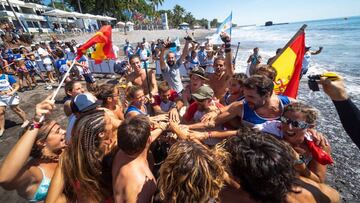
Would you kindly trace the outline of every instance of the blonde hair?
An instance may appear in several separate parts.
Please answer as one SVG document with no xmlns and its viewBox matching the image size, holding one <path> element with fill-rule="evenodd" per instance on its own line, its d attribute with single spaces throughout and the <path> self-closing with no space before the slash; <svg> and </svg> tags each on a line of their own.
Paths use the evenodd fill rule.
<svg viewBox="0 0 360 203">
<path fill-rule="evenodd" d="M 199 203 L 212 201 L 217 202 L 219 201 L 218 196 L 221 189 L 224 183 L 225 170 L 221 162 L 221 158 L 218 158 L 217 154 L 200 144 L 186 140 L 175 143 L 170 149 L 168 157 L 165 160 L 160 169 L 159 187 L 160 191 L 160 197 L 163 201 L 176 203 L 179 202 L 199 202 Z"/>
<path fill-rule="evenodd" d="M 289 111 L 294 112 L 300 112 L 304 114 L 306 123 L 311 124 L 315 124 L 316 121 L 318 117 L 318 110 L 311 106 L 300 102 L 296 102 L 288 105 L 284 108 L 284 113 Z"/>
</svg>

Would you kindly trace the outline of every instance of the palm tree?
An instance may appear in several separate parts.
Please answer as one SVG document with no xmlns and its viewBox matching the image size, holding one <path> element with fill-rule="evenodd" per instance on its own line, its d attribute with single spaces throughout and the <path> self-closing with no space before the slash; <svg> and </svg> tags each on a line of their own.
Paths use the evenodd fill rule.
<svg viewBox="0 0 360 203">
<path fill-rule="evenodd" d="M 26 30 L 26 28 L 23 24 L 22 22 L 18 17 L 15 11 L 12 6 L 12 4 L 10 4 L 9 0 L 6 0 L 14 15 L 16 19 L 20 24 L 24 31 L 28 33 L 29 32 L 27 28 Z"/>
<path fill-rule="evenodd" d="M 80 5 L 80 0 L 77 0 L 78 8 L 79 8 L 79 12 L 82 13 L 81 4 Z"/>
</svg>

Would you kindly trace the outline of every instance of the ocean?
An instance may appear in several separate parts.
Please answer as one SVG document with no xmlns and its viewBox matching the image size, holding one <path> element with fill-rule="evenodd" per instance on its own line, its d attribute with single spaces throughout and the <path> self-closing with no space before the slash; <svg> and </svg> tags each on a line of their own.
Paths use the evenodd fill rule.
<svg viewBox="0 0 360 203">
<path fill-rule="evenodd" d="M 333 71 L 338 73 L 344 77 L 347 88 L 350 90 L 352 95 L 357 97 L 360 93 L 360 16 L 356 17 L 350 17 L 345 20 L 344 18 L 321 20 L 292 23 L 280 25 L 268 26 L 256 26 L 236 28 L 232 30 L 232 37 L 233 45 L 240 41 L 240 47 L 237 59 L 236 72 L 245 72 L 247 66 L 246 62 L 254 47 L 259 47 L 262 58 L 265 63 L 270 57 L 274 56 L 277 48 L 282 48 L 298 30 L 303 24 L 307 24 L 305 39 L 306 46 L 311 46 L 311 50 L 316 50 L 322 45 L 323 51 L 317 55 L 313 55 L 308 74 L 318 74 L 327 71 Z M 308 79 L 303 77 L 302 82 Z"/>
<path fill-rule="evenodd" d="M 241 27 L 232 30 L 232 43 L 235 44 L 240 41 L 240 47 L 236 63 L 236 72 L 245 72 L 247 67 L 246 62 L 254 47 L 259 47 L 263 62 L 267 62 L 268 58 L 274 56 L 277 48 L 282 48 L 287 43 L 303 24 L 307 24 L 305 39 L 306 46 L 311 46 L 313 50 L 317 50 L 322 45 L 323 51 L 317 55 L 313 55 L 307 75 L 314 74 L 319 74 L 325 71 L 333 71 L 339 73 L 344 79 L 346 88 L 353 102 L 360 108 L 360 16 L 354 17 L 311 21 L 292 23 L 282 25 Z M 299 89 L 298 100 L 309 104 L 318 109 L 320 115 L 317 124 L 316 129 L 327 137 L 332 147 L 332 155 L 335 161 L 333 165 L 328 167 L 327 179 L 327 183 L 339 191 L 342 197 L 342 202 L 360 202 L 360 151 L 353 143 L 342 127 L 333 104 L 327 95 L 321 91 L 317 92 L 312 92 L 308 87 L 307 82 L 308 78 L 306 76 L 301 79 Z"/>
</svg>

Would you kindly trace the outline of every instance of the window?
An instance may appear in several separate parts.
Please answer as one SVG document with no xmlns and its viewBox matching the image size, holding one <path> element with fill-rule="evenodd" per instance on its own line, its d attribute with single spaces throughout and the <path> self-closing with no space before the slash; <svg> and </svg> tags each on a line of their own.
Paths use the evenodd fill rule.
<svg viewBox="0 0 360 203">
<path fill-rule="evenodd" d="M 41 27 L 44 28 L 50 28 L 47 22 L 45 21 L 40 21 Z"/>
<path fill-rule="evenodd" d="M 20 8 L 22 12 L 22 13 L 29 14 L 34 14 L 33 9 L 32 8 L 20 7 Z"/>
<path fill-rule="evenodd" d="M 33 21 L 34 27 L 39 28 L 40 28 L 39 22 L 34 21 L 34 23 Z"/>
<path fill-rule="evenodd" d="M 32 21 L 26 21 L 28 25 L 29 28 L 34 28 L 34 25 Z"/>
<path fill-rule="evenodd" d="M 10 7 L 11 6 L 5 5 L 5 10 L 10 11 L 12 11 Z"/>
<path fill-rule="evenodd" d="M 20 23 L 16 20 L 12 20 L 12 22 L 15 28 L 17 29 L 21 28 L 21 27 Z"/>
<path fill-rule="evenodd" d="M 4 5 L 1 4 L 0 7 L 0 11 L 6 10 L 6 7 L 5 9 Z"/>
</svg>

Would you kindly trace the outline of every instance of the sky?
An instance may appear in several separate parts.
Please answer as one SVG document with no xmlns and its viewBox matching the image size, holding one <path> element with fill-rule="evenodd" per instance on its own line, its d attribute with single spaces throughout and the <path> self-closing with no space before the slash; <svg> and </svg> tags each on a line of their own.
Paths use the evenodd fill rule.
<svg viewBox="0 0 360 203">
<path fill-rule="evenodd" d="M 185 8 L 186 11 L 192 13 L 196 19 L 205 18 L 209 20 L 216 18 L 221 22 L 233 11 L 233 23 L 240 25 L 247 25 L 254 24 L 261 25 L 268 21 L 273 21 L 274 23 L 291 22 L 334 18 L 339 17 L 360 16 L 360 0 L 246 0 L 248 1 L 240 0 L 167 0 L 157 9 L 172 9 L 177 4 Z"/>
</svg>

